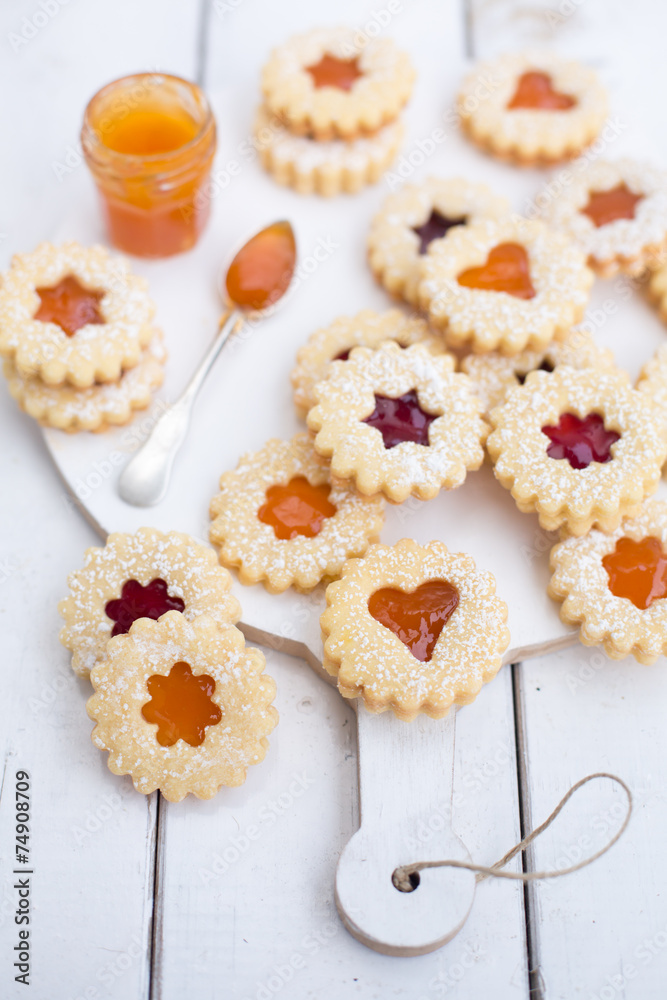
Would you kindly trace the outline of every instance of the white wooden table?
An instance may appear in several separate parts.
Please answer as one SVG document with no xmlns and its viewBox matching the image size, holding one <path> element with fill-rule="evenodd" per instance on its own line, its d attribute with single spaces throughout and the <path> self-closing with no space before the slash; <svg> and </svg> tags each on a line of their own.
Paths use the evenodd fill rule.
<svg viewBox="0 0 667 1000">
<path fill-rule="evenodd" d="M 332 897 L 336 858 L 358 825 L 354 731 L 351 709 L 302 662 L 268 649 L 269 672 L 278 680 L 281 719 L 265 763 L 252 771 L 244 788 L 222 793 L 210 802 L 174 806 L 135 794 L 128 779 L 115 778 L 91 744 L 84 704 L 89 688 L 70 673 L 66 652 L 57 644 L 57 604 L 67 576 L 96 537 L 70 503 L 47 455 L 39 431 L 0 390 L 0 637 L 3 674 L 0 720 L 4 775 L 0 813 L 0 998 L 178 1000 L 359 997 L 428 1000 L 439 997 L 566 1000 L 662 1000 L 667 992 L 666 728 L 667 680 L 664 661 L 648 668 L 629 661 L 613 663 L 583 646 L 505 670 L 458 719 L 452 801 L 442 805 L 475 859 L 490 864 L 548 813 L 573 782 L 590 771 L 612 770 L 626 779 L 636 795 L 636 812 L 626 836 L 607 856 L 576 876 L 530 887 L 491 881 L 479 886 L 470 918 L 458 938 L 431 955 L 406 960 L 381 956 L 362 947 L 340 926 Z M 0 8 L 0 259 L 3 267 L 14 250 L 26 250 L 50 233 L 75 199 L 85 168 L 78 163 L 77 136 L 85 99 L 107 80 L 135 70 L 158 68 L 197 78 L 210 90 L 255 81 L 268 48 L 294 31 L 314 24 L 348 22 L 362 27 L 387 6 L 382 1 L 216 0 L 215 4 L 168 0 L 33 1 Z M 527 43 L 554 46 L 593 63 L 631 109 L 633 125 L 650 134 L 666 160 L 664 40 L 667 12 L 650 0 L 555 0 L 539 2 L 403 0 L 387 30 L 420 60 L 424 33 L 440 37 L 443 66 L 463 55 L 484 56 Z M 575 801 L 530 854 L 531 867 L 565 866 L 601 844 L 618 823 L 620 799 L 603 787 Z M 17 942 L 13 825 L 16 770 L 31 772 L 32 968 L 30 989 L 14 984 L 13 949 Z M 437 833 L 440 816 L 434 813 L 415 832 L 414 850 Z M 454 95 L 443 92 L 443 110 Z"/>
</svg>

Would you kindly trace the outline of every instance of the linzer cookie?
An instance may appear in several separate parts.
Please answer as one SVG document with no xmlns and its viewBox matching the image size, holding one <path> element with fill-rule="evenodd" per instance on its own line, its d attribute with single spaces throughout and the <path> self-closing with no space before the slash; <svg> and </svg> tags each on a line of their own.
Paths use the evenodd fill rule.
<svg viewBox="0 0 667 1000">
<path fill-rule="evenodd" d="M 662 344 L 650 360 L 643 366 L 636 384 L 637 390 L 643 393 L 649 398 L 656 408 L 656 418 L 661 424 L 667 439 L 667 344 Z"/>
<path fill-rule="evenodd" d="M 402 297 L 412 304 L 417 304 L 422 259 L 433 241 L 443 239 L 452 228 L 510 214 L 510 206 L 506 199 L 495 194 L 485 185 L 458 178 L 452 179 L 430 178 L 419 184 L 407 184 L 397 192 L 390 195 L 372 221 L 368 239 L 368 253 L 370 266 L 377 279 L 391 294 Z"/>
<path fill-rule="evenodd" d="M 452 229 L 445 240 L 433 241 L 423 259 L 419 298 L 433 325 L 442 329 L 448 344 L 457 348 L 468 344 L 476 354 L 494 350 L 509 356 L 525 350 L 543 350 L 552 339 L 560 337 L 582 317 L 593 278 L 592 272 L 585 266 L 585 257 L 564 235 L 550 231 L 543 223 L 513 217 Z"/>
<path fill-rule="evenodd" d="M 452 706 L 471 703 L 485 683 L 493 679 L 502 663 L 502 655 L 509 644 L 506 605 L 496 595 L 493 574 L 478 571 L 470 555 L 452 553 L 438 540 L 423 546 L 405 538 L 394 546 L 373 545 L 365 558 L 348 561 L 339 580 L 326 588 L 327 608 L 321 618 L 324 646 L 324 668 L 337 679 L 339 691 L 345 698 L 361 698 L 369 712 L 393 711 L 400 719 L 411 721 L 421 712 L 436 719 L 444 717 Z"/>
<path fill-rule="evenodd" d="M 569 538 L 555 546 L 551 553 L 552 577 L 549 586 L 549 595 L 561 603 L 560 613 L 563 622 L 580 627 L 580 640 L 587 645 L 602 645 L 609 656 L 616 659 L 632 655 L 641 663 L 652 663 L 661 655 L 667 654 L 667 514 L 667 505 L 659 500 L 645 503 L 636 516 L 625 519 L 613 533 L 607 534 L 594 530 L 582 538 Z"/>
<path fill-rule="evenodd" d="M 382 343 L 389 340 L 395 341 L 400 347 L 407 347 L 415 343 L 423 343 L 433 355 L 445 352 L 442 338 L 434 333 L 423 319 L 413 316 L 408 317 L 397 308 L 380 313 L 372 310 L 364 310 L 352 317 L 339 317 L 327 327 L 316 330 L 298 351 L 296 364 L 291 377 L 294 390 L 294 403 L 301 417 L 316 403 L 313 393 L 314 386 L 326 376 L 330 362 L 334 360 L 346 360 L 353 348 L 359 346 L 375 349 Z"/>
<path fill-rule="evenodd" d="M 158 789 L 168 801 L 179 802 L 189 793 L 206 800 L 214 796 L 221 786 L 240 786 L 245 780 L 248 766 L 262 762 L 268 747 L 267 737 L 279 719 L 272 705 L 276 684 L 264 673 L 265 657 L 259 650 L 246 647 L 242 633 L 231 624 L 221 625 L 205 614 L 190 621 L 177 611 L 169 611 L 158 622 L 143 618 L 134 622 L 129 632 L 109 640 L 106 658 L 93 667 L 90 677 L 95 693 L 87 703 L 88 714 L 96 723 L 91 736 L 94 744 L 108 753 L 108 767 L 114 774 L 129 774 L 137 790 L 147 795 Z"/>
<path fill-rule="evenodd" d="M 589 68 L 551 52 L 528 51 L 503 56 L 476 66 L 463 81 L 457 103 L 463 129 L 472 140 L 492 155 L 524 165 L 544 165 L 575 157 L 597 137 L 604 124 L 608 109 L 607 95 L 596 73 Z"/>
<path fill-rule="evenodd" d="M 534 371 L 528 375 L 524 385 L 511 391 L 504 404 L 493 410 L 489 418 L 494 429 L 487 439 L 487 448 L 494 465 L 496 478 L 510 491 L 521 511 L 538 513 L 540 523 L 547 531 L 563 527 L 572 535 L 583 535 L 594 527 L 607 532 L 615 531 L 623 517 L 637 515 L 644 499 L 656 491 L 667 449 L 667 443 L 654 407 L 646 395 L 630 387 L 629 377 L 621 371 L 579 370 L 560 365 L 553 373 Z"/>
<path fill-rule="evenodd" d="M 104 548 L 87 549 L 83 568 L 69 576 L 70 594 L 59 604 L 59 611 L 65 621 L 59 640 L 72 652 L 72 669 L 81 676 L 87 676 L 94 665 L 105 657 L 108 641 L 113 636 L 126 633 L 137 618 L 156 619 L 170 610 L 180 611 L 188 621 L 202 614 L 208 614 L 221 625 L 238 621 L 241 613 L 239 603 L 231 593 L 231 577 L 227 570 L 219 565 L 213 550 L 198 543 L 187 535 L 175 532 L 164 533 L 148 528 L 142 528 L 134 534 L 111 533 Z"/>
<path fill-rule="evenodd" d="M 124 370 L 136 366 L 154 334 L 152 323 L 154 310 L 145 279 L 133 275 L 124 259 L 110 254 L 103 246 L 85 247 L 71 241 L 57 247 L 45 242 L 30 253 L 16 254 L 0 285 L 0 354 L 11 361 L 22 378 L 37 377 L 51 386 L 67 382 L 76 387 L 89 387 L 97 382 L 116 382 Z"/>
<path fill-rule="evenodd" d="M 297 435 L 289 441 L 271 440 L 258 452 L 242 456 L 236 470 L 222 474 L 219 491 L 211 503 L 211 541 L 219 550 L 221 563 L 237 569 L 242 583 L 253 584 L 262 581 L 269 591 L 278 593 L 293 585 L 303 590 L 313 589 L 322 579 L 338 577 L 347 558 L 364 554 L 371 540 L 377 540 L 383 521 L 383 498 L 361 496 L 349 484 L 332 480 L 327 462 L 314 452 L 310 436 L 305 433 Z"/>
<path fill-rule="evenodd" d="M 589 164 L 583 172 L 576 175 L 560 195 L 544 205 L 543 215 L 548 224 L 569 236 L 587 257 L 589 265 L 601 276 L 608 277 L 618 272 L 639 275 L 649 264 L 663 256 L 667 247 L 667 172 L 627 158 L 613 162 L 597 161 Z"/>
<path fill-rule="evenodd" d="M 273 51 L 262 72 L 262 88 L 267 109 L 286 123 L 291 133 L 320 141 L 335 139 L 349 140 L 372 134 L 396 119 L 411 94 L 415 74 L 409 58 L 388 38 L 365 40 L 360 48 L 355 28 L 339 27 L 318 29 L 293 37 Z"/>
</svg>

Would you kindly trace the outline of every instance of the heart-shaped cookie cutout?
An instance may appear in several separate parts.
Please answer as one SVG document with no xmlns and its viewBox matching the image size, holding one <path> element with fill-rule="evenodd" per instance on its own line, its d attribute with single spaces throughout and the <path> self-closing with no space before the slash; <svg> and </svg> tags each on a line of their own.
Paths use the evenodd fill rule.
<svg viewBox="0 0 667 1000">
<path fill-rule="evenodd" d="M 469 288 L 506 293 L 521 299 L 532 299 L 536 294 L 530 276 L 528 256 L 524 247 L 515 243 L 504 243 L 494 247 L 489 253 L 485 265 L 468 269 L 459 274 L 457 280 L 459 284 Z"/>
<path fill-rule="evenodd" d="M 407 647 L 416 659 L 422 662 L 429 662 L 442 630 L 459 603 L 459 592 L 451 583 L 441 580 L 430 580 L 423 583 L 414 591 L 409 593 L 396 588 L 382 588 L 371 595 L 368 602 L 369 612 L 374 619 L 394 633 Z"/>
<path fill-rule="evenodd" d="M 615 550 L 604 557 L 602 561 L 609 578 L 608 588 L 615 596 L 629 599 L 640 611 L 650 607 L 653 601 L 667 597 L 667 558 L 660 540 L 652 535 L 639 541 L 626 537 L 621 538 L 616 542 Z"/>
<path fill-rule="evenodd" d="M 519 77 L 514 95 L 506 107 L 511 110 L 519 109 L 542 110 L 568 110 L 577 104 L 576 99 L 555 89 L 550 75 L 540 71 L 529 71 L 524 73 Z"/>
</svg>

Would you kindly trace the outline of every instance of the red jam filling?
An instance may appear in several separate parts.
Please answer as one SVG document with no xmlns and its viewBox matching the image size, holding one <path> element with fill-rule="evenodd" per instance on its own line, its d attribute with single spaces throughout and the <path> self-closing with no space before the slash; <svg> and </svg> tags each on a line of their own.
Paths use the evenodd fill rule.
<svg viewBox="0 0 667 1000">
<path fill-rule="evenodd" d="M 588 204 L 580 211 L 589 217 L 596 227 L 601 227 L 620 219 L 634 219 L 637 204 L 643 200 L 643 196 L 635 194 L 629 190 L 625 184 L 621 183 L 617 187 L 604 191 L 590 192 Z"/>
<path fill-rule="evenodd" d="M 511 109 L 552 110 L 568 110 L 577 104 L 577 100 L 569 95 L 558 92 L 554 89 L 550 75 L 539 71 L 529 71 L 524 73 L 519 77 L 516 90 L 506 108 Z"/>
<path fill-rule="evenodd" d="M 413 592 L 409 593 L 393 588 L 382 588 L 371 595 L 368 602 L 369 612 L 375 620 L 393 632 L 407 647 L 415 658 L 423 662 L 429 662 L 441 632 L 458 605 L 459 594 L 456 588 L 447 581 L 431 580 L 422 584 Z"/>
<path fill-rule="evenodd" d="M 336 514 L 336 508 L 329 500 L 330 487 L 326 484 L 314 486 L 304 477 L 295 477 L 286 485 L 275 484 L 266 491 L 266 501 L 259 510 L 257 515 L 260 521 L 272 526 L 276 537 L 282 540 L 292 539 L 298 536 L 311 538 L 320 533 L 325 520 Z"/>
<path fill-rule="evenodd" d="M 363 422 L 381 431 L 385 449 L 390 449 L 403 442 L 413 442 L 425 446 L 429 445 L 429 427 L 437 417 L 424 411 L 420 406 L 416 390 L 411 390 L 399 398 L 394 398 L 375 394 L 375 410 Z"/>
<path fill-rule="evenodd" d="M 256 234 L 238 252 L 231 263 L 226 278 L 227 293 L 232 302 L 244 308 L 255 310 L 263 310 L 274 304 L 283 296 L 291 282 L 296 262 L 296 243 L 293 230 L 289 222 L 284 221 L 275 223 Z"/>
<path fill-rule="evenodd" d="M 658 537 L 649 536 L 638 542 L 628 537 L 622 537 L 616 542 L 615 550 L 604 557 L 602 561 L 609 578 L 608 588 L 615 596 L 629 599 L 638 609 L 645 610 L 656 600 L 665 598 L 667 594 L 667 556 Z"/>
<path fill-rule="evenodd" d="M 621 437 L 620 433 L 605 430 L 603 417 L 593 412 L 582 419 L 571 413 L 565 413 L 560 418 L 558 425 L 542 427 L 542 431 L 550 440 L 546 453 L 553 459 L 567 459 L 573 469 L 584 469 L 593 462 L 606 463 L 612 459 L 611 448 Z"/>
<path fill-rule="evenodd" d="M 68 336 L 72 336 L 82 327 L 90 324 L 99 325 L 105 322 L 99 310 L 99 304 L 104 295 L 102 291 L 89 290 L 82 287 L 74 276 L 66 276 L 57 285 L 50 287 L 41 287 L 36 289 L 41 304 L 33 317 L 39 321 L 56 323 Z"/>
<path fill-rule="evenodd" d="M 468 269 L 459 274 L 457 280 L 460 285 L 472 288 L 498 292 L 504 292 L 520 299 L 532 299 L 536 293 L 530 277 L 528 256 L 523 246 L 513 243 L 503 243 L 493 248 L 489 253 L 486 263 L 481 266 Z"/>
<path fill-rule="evenodd" d="M 341 90 L 349 91 L 357 79 L 364 75 L 358 66 L 358 58 L 346 60 L 340 59 L 329 54 L 325 54 L 318 62 L 305 68 L 311 77 L 315 88 L 327 87 L 334 87 Z"/>
<path fill-rule="evenodd" d="M 143 705 L 142 714 L 146 721 L 159 725 L 155 738 L 161 746 L 170 747 L 180 739 L 195 747 L 200 746 L 206 736 L 206 728 L 221 722 L 223 712 L 211 699 L 216 687 L 215 680 L 207 674 L 193 675 L 190 665 L 181 661 L 173 665 L 168 675 L 153 675 L 147 679 L 147 687 L 151 700 Z"/>
<path fill-rule="evenodd" d="M 170 596 L 167 584 L 163 579 L 157 578 L 144 587 L 137 581 L 133 579 L 126 581 L 123 585 L 120 598 L 109 601 L 105 607 L 105 613 L 115 623 L 111 633 L 112 637 L 121 634 L 127 633 L 134 621 L 140 618 L 149 618 L 155 620 L 168 611 L 175 610 L 182 613 L 186 607 L 182 598 Z"/>
<path fill-rule="evenodd" d="M 444 237 L 449 230 L 454 227 L 466 224 L 468 218 L 451 219 L 440 214 L 437 210 L 433 209 L 429 218 L 420 226 L 411 228 L 419 236 L 420 244 L 420 255 L 425 254 L 431 242 L 436 239 Z"/>
</svg>

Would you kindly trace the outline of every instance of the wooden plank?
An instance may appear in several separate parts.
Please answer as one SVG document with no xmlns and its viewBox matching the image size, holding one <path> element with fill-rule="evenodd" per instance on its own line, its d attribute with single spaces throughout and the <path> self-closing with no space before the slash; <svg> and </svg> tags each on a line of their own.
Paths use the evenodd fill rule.
<svg viewBox="0 0 667 1000">
<path fill-rule="evenodd" d="M 14 981 L 12 950 L 18 942 L 14 913 L 18 899 L 14 874 L 15 773 L 18 769 L 30 772 L 32 803 L 31 842 L 32 874 L 31 992 L 35 997 L 138 998 L 148 997 L 156 801 L 136 795 L 129 780 L 113 776 L 89 740 L 91 725 L 84 708 L 91 687 L 73 676 L 66 651 L 56 642 L 60 623 L 55 604 L 66 592 L 66 574 L 80 565 L 85 547 L 98 541 L 70 503 L 47 457 L 37 428 L 19 412 L 5 391 L 0 395 L 0 421 L 5 429 L 2 445 L 3 488 L 0 492 L 0 519 L 5 528 L 0 556 L 0 645 L 5 680 L 0 705 L 0 750 L 4 771 L 0 808 L 0 953 L 3 957 L 0 996 L 11 998 L 27 995 L 24 986 Z M 6 97 L 0 109 L 0 129 L 15 141 L 5 143 L 2 168 L 3 199 L 0 214 L 0 254 L 4 266 L 10 254 L 50 236 L 55 222 L 90 181 L 77 159 L 78 131 L 85 101 L 103 82 L 134 69 L 161 67 L 188 75 L 195 74 L 198 10 L 174 2 L 101 0 L 95 4 L 6 4 L 0 12 L 0 86 Z M 54 164 L 66 167 L 59 181 Z"/>
</svg>

